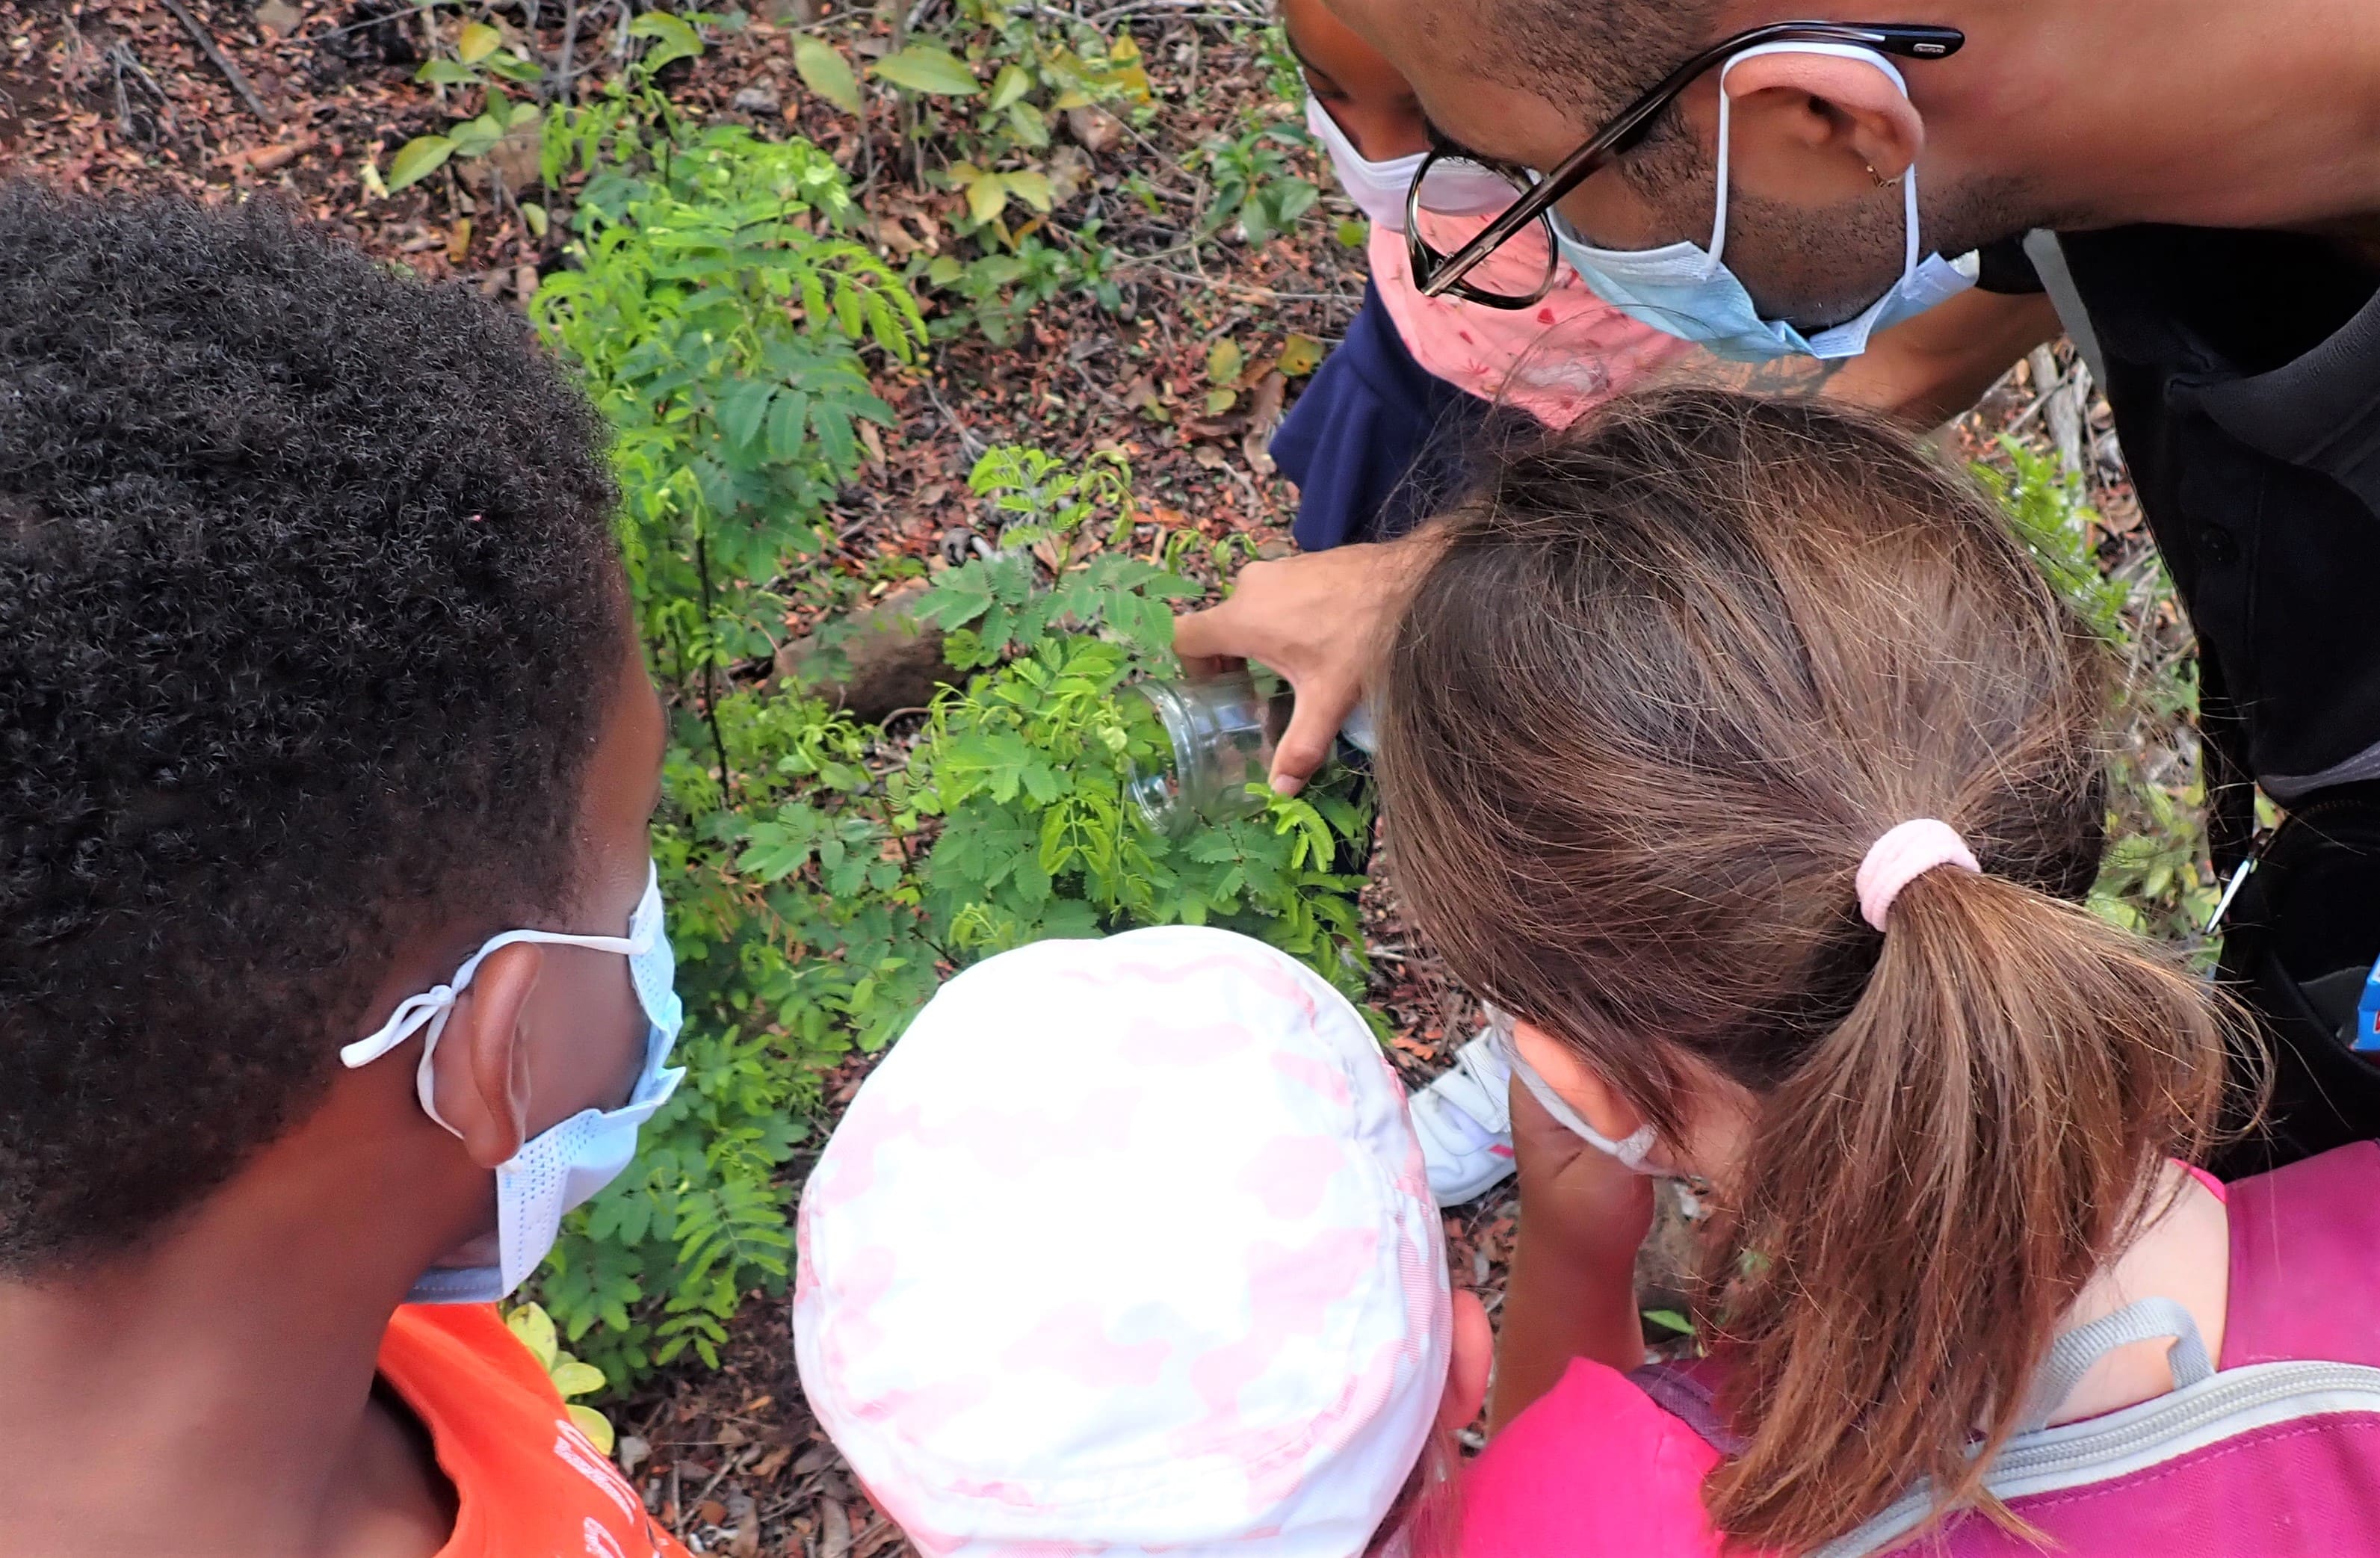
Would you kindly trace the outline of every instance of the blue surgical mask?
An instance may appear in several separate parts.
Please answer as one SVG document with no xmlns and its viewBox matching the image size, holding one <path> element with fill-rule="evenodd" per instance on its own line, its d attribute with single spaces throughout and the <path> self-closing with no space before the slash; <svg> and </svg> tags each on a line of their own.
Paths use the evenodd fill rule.
<svg viewBox="0 0 2380 1558">
<path fill-rule="evenodd" d="M 478 1239 L 435 1265 L 413 1284 L 407 1302 L 490 1303 L 510 1295 L 538 1268 L 557 1239 L 561 1218 L 614 1180 L 635 1158 L 638 1128 L 672 1097 L 685 1073 L 665 1065 L 683 1020 L 683 1006 L 674 989 L 674 959 L 665 931 L 657 874 L 652 874 L 624 938 L 516 929 L 492 937 L 461 966 L 451 981 L 403 1001 L 380 1030 L 341 1050 L 341 1061 L 350 1068 L 368 1064 L 427 1029 L 416 1078 L 419 1107 L 442 1127 L 461 1136 L 436 1110 L 432 1056 L 456 1000 L 491 952 L 520 943 L 582 947 L 624 955 L 648 1029 L 644 1061 L 625 1103 L 615 1110 L 583 1110 L 532 1138 L 496 1170 L 497 1229 L 492 1240 Z"/>
<path fill-rule="evenodd" d="M 1743 283 L 1723 263 L 1730 180 L 1730 103 L 1725 77 L 1736 65 L 1766 54 L 1798 53 L 1831 55 L 1873 65 L 1906 95 L 1906 80 L 1883 55 L 1860 46 L 1819 42 L 1784 42 L 1755 46 L 1732 56 L 1720 67 L 1716 212 L 1709 249 L 1685 241 L 1646 250 L 1609 250 L 1588 246 L 1558 215 L 1551 221 L 1560 252 L 1597 295 L 1638 322 L 1704 347 L 1720 357 L 1753 362 L 1796 356 L 1835 359 L 1860 354 L 1875 332 L 1919 314 L 1973 285 L 1976 264 L 1972 254 L 1954 262 L 1921 252 L 1916 168 L 1903 174 L 1905 246 L 1903 273 L 1887 292 L 1852 319 L 1808 335 L 1788 323 L 1763 319 Z"/>
</svg>

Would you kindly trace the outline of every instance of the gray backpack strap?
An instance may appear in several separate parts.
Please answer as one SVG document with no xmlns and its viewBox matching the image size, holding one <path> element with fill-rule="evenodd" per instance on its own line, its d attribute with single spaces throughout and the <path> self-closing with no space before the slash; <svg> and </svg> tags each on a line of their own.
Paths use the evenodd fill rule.
<svg viewBox="0 0 2380 1558">
<path fill-rule="evenodd" d="M 2094 327 L 2055 233 L 2036 228 L 2022 239 L 2022 250 L 2032 263 L 2063 326 L 2098 384 L 2107 383 L 2106 363 Z"/>
<path fill-rule="evenodd" d="M 2169 1297 L 2153 1296 L 2058 1336 L 2035 1379 L 2017 1432 L 2043 1430 L 2090 1369 L 2116 1348 L 2143 1341 L 2173 1338 L 2168 1357 L 2177 1390 L 2198 1383 L 2213 1375 L 2214 1368 L 2193 1318 L 2183 1305 Z"/>
<path fill-rule="evenodd" d="M 1725 1456 L 1740 1455 L 1748 1442 L 1729 1426 L 1706 1382 L 1687 1369 L 1658 1362 L 1631 1370 L 1626 1377 L 1660 1407 L 1678 1418 Z"/>
</svg>

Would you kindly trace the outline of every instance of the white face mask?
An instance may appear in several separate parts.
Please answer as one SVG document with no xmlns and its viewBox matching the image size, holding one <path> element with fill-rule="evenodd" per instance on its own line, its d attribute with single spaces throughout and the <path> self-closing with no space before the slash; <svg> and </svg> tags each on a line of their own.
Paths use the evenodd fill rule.
<svg viewBox="0 0 2380 1558">
<path fill-rule="evenodd" d="M 441 1261 L 414 1283 L 407 1302 L 492 1303 L 511 1294 L 536 1270 L 556 1241 L 561 1217 L 596 1194 L 624 1172 L 635 1156 L 638 1128 L 674 1095 L 685 1071 L 664 1065 L 683 1020 L 683 1006 L 674 989 L 674 957 L 663 926 L 663 912 L 655 872 L 631 918 L 628 936 L 616 937 L 519 930 L 494 935 L 463 964 L 451 981 L 403 1001 L 380 1030 L 340 1050 L 342 1063 L 351 1068 L 369 1064 L 427 1028 L 416 1075 L 417 1100 L 429 1117 L 459 1138 L 460 1135 L 436 1110 L 432 1056 L 456 1000 L 487 955 L 503 946 L 524 943 L 580 947 L 625 955 L 635 992 L 648 1023 L 645 1058 L 625 1104 L 613 1110 L 586 1109 L 524 1142 L 517 1152 L 496 1169 L 497 1230 L 492 1241 L 477 1239 Z"/>
<path fill-rule="evenodd" d="M 1426 157 L 1419 152 L 1378 163 L 1365 159 L 1319 100 L 1309 94 L 1305 107 L 1307 128 L 1325 147 L 1339 180 L 1350 199 L 1376 224 L 1394 233 L 1404 231 L 1407 193 Z M 1421 201 L 1424 209 L 1445 215 L 1477 215 L 1499 212 L 1514 201 L 1518 192 L 1512 185 L 1480 166 L 1442 163 L 1431 174 Z"/>
<path fill-rule="evenodd" d="M 1624 1139 L 1616 1141 L 1597 1131 L 1529 1065 L 1519 1051 L 1512 1020 L 1502 1013 L 1494 1013 L 1488 1029 L 1496 1053 L 1524 1087 L 1554 1119 L 1590 1146 L 1612 1157 L 1639 1175 L 1655 1175 L 1662 1172 L 1646 1166 L 1646 1159 L 1658 1138 L 1651 1124 L 1644 1125 Z"/>
<path fill-rule="evenodd" d="M 1737 64 L 1766 55 L 1793 53 L 1830 55 L 1873 65 L 1906 95 L 1905 79 L 1888 57 L 1861 46 L 1818 42 L 1785 42 L 1755 46 L 1730 57 L 1720 68 L 1715 220 L 1708 250 L 1686 240 L 1646 250 L 1609 250 L 1588 246 L 1558 215 L 1552 223 L 1560 254 L 1600 298 L 1645 324 L 1705 347 L 1720 357 L 1753 361 L 1796 356 L 1835 359 L 1860 354 L 1875 332 L 1922 312 L 1974 285 L 1975 258 L 1968 254 L 1956 262 L 1921 253 L 1916 170 L 1913 165 L 1903 174 L 1905 246 L 1902 275 L 1855 318 L 1807 336 L 1790 323 L 1764 319 L 1739 278 L 1723 264 L 1730 165 L 1730 103 L 1725 77 Z"/>
</svg>

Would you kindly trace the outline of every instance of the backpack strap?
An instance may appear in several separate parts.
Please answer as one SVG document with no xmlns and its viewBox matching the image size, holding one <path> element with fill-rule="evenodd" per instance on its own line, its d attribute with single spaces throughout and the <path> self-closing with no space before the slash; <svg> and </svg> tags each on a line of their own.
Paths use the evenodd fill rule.
<svg viewBox="0 0 2380 1558">
<path fill-rule="evenodd" d="M 2295 1359 L 2320 1359 L 2380 1367 L 2380 1327 L 2372 1318 L 2380 1299 L 2380 1144 L 2367 1141 L 2350 1144 L 2265 1174 L 2234 1181 L 2226 1188 L 2231 1254 L 2223 1368 Z"/>
<path fill-rule="evenodd" d="M 2215 1369 L 2194 1320 L 2185 1307 L 2170 1297 L 2152 1296 L 2058 1336 L 2035 1378 L 2028 1398 L 2029 1406 L 2016 1430 L 2028 1433 L 2044 1428 L 2093 1366 L 2119 1347 L 2144 1341 L 2173 1338 L 2168 1355 L 2176 1390 L 2196 1384 L 2213 1375 Z"/>
<path fill-rule="evenodd" d="M 1653 1363 L 1630 1371 L 1626 1377 L 1658 1406 L 1682 1421 L 1724 1456 L 1740 1455 L 1748 1442 L 1730 1428 L 1716 1402 L 1714 1390 L 1706 1371 L 1692 1364 Z"/>
</svg>

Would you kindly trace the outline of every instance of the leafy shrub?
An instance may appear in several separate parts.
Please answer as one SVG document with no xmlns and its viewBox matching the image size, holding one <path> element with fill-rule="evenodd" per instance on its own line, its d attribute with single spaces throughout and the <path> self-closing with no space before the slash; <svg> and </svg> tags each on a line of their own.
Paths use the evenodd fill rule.
<svg viewBox="0 0 2380 1558">
<path fill-rule="evenodd" d="M 960 0 L 953 19 L 936 34 L 912 38 L 867 67 L 867 77 L 896 91 L 911 183 L 917 191 L 956 194 L 946 212 L 953 245 L 944 252 L 913 256 L 907 274 L 948 302 L 946 330 L 979 329 L 997 345 L 1013 339 L 1030 309 L 1069 289 L 1087 292 L 1107 309 L 1120 307 L 1121 292 L 1109 274 L 1117 262 L 1094 218 L 1069 225 L 1061 216 L 1090 170 L 1081 150 L 1052 145 L 1055 122 L 1065 112 L 1111 108 L 1146 116 L 1152 96 L 1137 46 L 1127 32 L 1110 38 L 1082 21 L 1062 26 L 1059 12 L 978 0 Z M 858 74 L 831 43 L 810 37 L 797 46 L 796 68 L 814 91 L 856 116 L 867 114 Z"/>
<path fill-rule="evenodd" d="M 2208 955 L 2204 931 L 2219 894 L 2205 855 L 2203 786 L 2196 773 L 2196 676 L 2185 635 L 2158 630 L 2175 613 L 2172 587 L 2155 554 L 2146 552 L 2122 574 L 2104 570 L 2091 536 L 2099 517 L 2087 503 L 2083 478 L 2060 469 L 2055 457 L 2003 437 L 1999 446 L 2010 470 L 1973 468 L 2047 578 L 2116 651 L 2127 669 L 2118 702 L 2123 717 L 2119 745 L 2108 754 L 2109 800 L 2107 849 L 2089 906 L 2113 923 Z"/>
<path fill-rule="evenodd" d="M 1314 206 L 1319 193 L 1316 185 L 1294 173 L 1291 154 L 1309 142 L 1303 127 L 1273 125 L 1244 130 L 1237 136 L 1217 135 L 1205 143 L 1198 153 L 1208 168 L 1214 197 L 1202 220 L 1202 230 L 1211 233 L 1230 225 L 1244 241 L 1255 245 L 1290 230 L 1298 218 Z"/>
<path fill-rule="evenodd" d="M 588 1347 L 617 1384 L 690 1345 L 711 1357 L 743 1290 L 783 1276 L 790 1241 L 776 1178 L 803 1138 L 820 1072 L 841 1050 L 826 1032 L 848 960 L 805 966 L 819 905 L 776 904 L 722 868 L 742 804 L 759 804 L 788 784 L 858 787 L 856 731 L 814 700 L 764 700 L 733 688 L 739 666 L 769 653 L 784 608 L 776 588 L 788 563 L 819 552 L 821 508 L 860 468 L 859 421 L 892 420 L 869 386 L 865 350 L 905 360 L 923 339 L 915 298 L 872 253 L 834 233 L 855 210 L 839 168 L 807 142 L 765 143 L 733 127 L 690 135 L 672 125 L 651 144 L 643 121 L 622 114 L 593 136 L 565 140 L 563 155 L 598 161 L 577 207 L 578 268 L 548 276 L 531 310 L 613 425 L 627 572 L 649 655 L 678 716 L 665 773 L 673 805 L 655 838 L 690 1016 L 682 1051 L 691 1083 L 647 1129 L 639 1164 L 573 1224 L 544 1285 L 545 1303 L 575 1344 L 603 1324 Z M 892 939 L 888 912 L 879 908 L 833 920 L 835 946 Z"/>
<path fill-rule="evenodd" d="M 1119 687 L 1135 674 L 1172 674 L 1170 604 L 1202 590 L 1164 564 L 1114 549 L 1131 537 L 1129 470 L 1111 457 L 1075 470 L 1034 450 L 994 449 L 971 481 L 1005 520 L 999 552 L 937 578 L 921 610 L 948 628 L 947 654 L 973 678 L 939 698 L 913 748 L 768 674 L 799 570 L 820 552 L 823 508 L 860 468 L 859 423 L 892 419 L 869 386 L 868 358 L 903 362 L 923 340 L 917 307 L 899 277 L 841 233 L 854 210 L 839 169 L 808 143 L 767 144 L 735 128 L 696 134 L 627 114 L 590 139 L 575 119 L 564 156 L 601 158 L 577 204 L 578 269 L 548 277 L 532 311 L 615 427 L 625 551 L 638 618 L 674 717 L 655 846 L 688 1016 L 678 1052 L 688 1081 L 646 1129 L 638 1163 L 568 1223 L 536 1295 L 573 1346 L 619 1387 L 686 1351 L 715 1364 L 729 1318 L 750 1292 L 781 1290 L 788 1271 L 790 1183 L 826 1079 L 849 1055 L 886 1044 L 943 977 L 976 957 L 1035 938 L 1177 920 L 1230 924 L 1269 938 L 1358 993 L 1363 973 L 1351 875 L 1339 868 L 1369 831 L 1345 776 L 1290 799 L 1262 792 L 1250 817 L 1172 836 L 1154 832 L 1125 799 L 1127 764 L 1155 738 L 1150 719 Z"/>
<path fill-rule="evenodd" d="M 1113 456 L 1075 472 L 1037 450 L 993 449 L 978 462 L 970 482 L 1018 520 L 1004 528 L 1002 553 L 941 577 L 926 608 L 952 631 L 945 648 L 953 664 L 999 667 L 936 704 L 928 734 L 895 788 L 917 812 L 946 824 L 923 877 L 928 917 L 953 952 L 978 955 L 1051 936 L 1095 934 L 1126 925 L 1216 922 L 1268 940 L 1302 957 L 1360 1000 L 1364 968 L 1354 895 L 1362 879 L 1337 867 L 1368 837 L 1370 818 L 1346 774 L 1335 774 L 1293 798 L 1251 785 L 1257 813 L 1171 835 L 1150 829 L 1124 794 L 1131 760 L 1154 756 L 1161 736 L 1142 701 L 1115 694 L 1135 674 L 1172 675 L 1172 603 L 1202 590 L 1160 565 L 1103 549 L 1062 567 L 1044 590 L 1035 550 L 1062 560 L 1082 548 L 1091 521 L 1117 510 L 1116 533 L 1129 535 L 1127 471 Z"/>
</svg>

